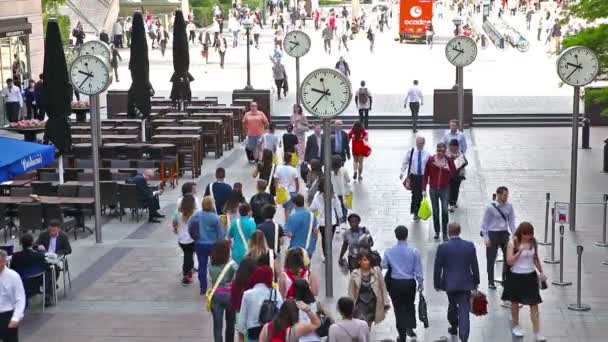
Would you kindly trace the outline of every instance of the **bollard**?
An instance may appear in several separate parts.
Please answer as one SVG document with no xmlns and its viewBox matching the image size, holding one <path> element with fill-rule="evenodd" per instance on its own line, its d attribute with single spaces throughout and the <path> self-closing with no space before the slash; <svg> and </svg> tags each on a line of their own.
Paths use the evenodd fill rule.
<svg viewBox="0 0 608 342">
<path fill-rule="evenodd" d="M 590 144 L 589 146 L 590 138 L 590 124 L 591 120 L 589 118 L 585 117 L 582 120 L 583 127 L 582 128 L 582 149 L 590 149 Z"/>
<path fill-rule="evenodd" d="M 544 262 L 548 264 L 556 264 L 560 262 L 560 261 L 555 259 L 555 226 L 554 213 L 555 209 L 553 207 L 551 210 L 551 244 L 550 242 L 551 248 L 551 256 L 550 258 L 546 258 L 545 257 Z"/>
<path fill-rule="evenodd" d="M 604 147 L 603 164 L 603 172 L 608 173 L 608 139 L 607 139 L 603 142 L 605 143 Z"/>
<path fill-rule="evenodd" d="M 570 282 L 566 282 L 563 280 L 564 262 L 563 258 L 564 256 L 564 226 L 560 224 L 560 257 L 559 261 L 560 265 L 559 270 L 559 281 L 552 281 L 552 284 L 559 286 L 568 286 L 573 284 Z"/>
<path fill-rule="evenodd" d="M 548 237 L 549 218 L 550 210 L 550 193 L 546 193 L 545 224 L 544 237 L 544 241 L 539 241 L 538 244 L 543 245 L 551 245 L 551 243 L 547 241 Z M 551 219 L 553 220 L 553 214 Z"/>
<path fill-rule="evenodd" d="M 603 216 L 602 237 L 602 241 L 595 242 L 596 246 L 604 247 L 608 247 L 607 238 L 607 227 L 608 205 L 608 194 L 604 194 L 603 201 L 604 201 L 603 206 Z"/>
<path fill-rule="evenodd" d="M 581 302 L 581 298 L 582 264 L 582 258 L 583 246 L 578 244 L 577 249 L 578 260 L 577 263 L 577 303 L 568 305 L 568 309 L 575 311 L 587 311 L 591 309 L 589 305 L 583 304 Z"/>
</svg>

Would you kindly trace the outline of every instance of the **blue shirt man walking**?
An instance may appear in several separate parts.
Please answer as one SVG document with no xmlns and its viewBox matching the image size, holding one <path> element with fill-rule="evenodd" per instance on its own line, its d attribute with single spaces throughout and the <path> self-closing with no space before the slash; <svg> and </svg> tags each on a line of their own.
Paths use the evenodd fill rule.
<svg viewBox="0 0 608 342">
<path fill-rule="evenodd" d="M 448 310 L 448 321 L 450 325 L 448 331 L 450 335 L 455 336 L 459 333 L 461 341 L 467 342 L 469 337 L 470 325 L 469 319 L 471 290 L 476 289 L 480 283 L 479 274 L 479 270 L 475 247 L 473 243 L 460 238 L 461 228 L 460 224 L 456 223 L 449 223 L 448 228 L 449 240 L 438 247 L 435 260 L 434 271 L 434 286 L 437 291 L 446 291 L 449 303 Z"/>
<path fill-rule="evenodd" d="M 301 247 L 307 250 L 309 258 L 312 258 L 316 246 L 318 231 L 318 222 L 314 214 L 304 207 L 305 201 L 303 195 L 299 194 L 295 196 L 295 203 L 296 207 L 293 213 L 288 218 L 285 227 L 286 234 L 291 238 L 289 248 Z"/>
<path fill-rule="evenodd" d="M 419 252 L 407 244 L 408 230 L 406 227 L 401 225 L 395 228 L 395 236 L 398 241 L 395 246 L 385 251 L 381 264 L 383 269 L 388 269 L 386 277 L 387 287 L 393 304 L 395 315 L 397 328 L 399 335 L 397 342 L 406 342 L 406 336 L 412 339 L 416 337 L 415 329 L 416 325 L 415 307 L 414 303 L 417 289 L 422 292 L 423 286 L 423 273 L 421 259 Z"/>
</svg>

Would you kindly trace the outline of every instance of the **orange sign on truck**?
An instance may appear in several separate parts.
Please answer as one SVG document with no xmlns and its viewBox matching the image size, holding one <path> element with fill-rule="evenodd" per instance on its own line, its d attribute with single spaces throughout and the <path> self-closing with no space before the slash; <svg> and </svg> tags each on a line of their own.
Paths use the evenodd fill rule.
<svg viewBox="0 0 608 342">
<path fill-rule="evenodd" d="M 407 40 L 424 40 L 426 37 L 426 32 L 427 24 L 432 23 L 433 13 L 433 0 L 400 0 L 399 23 L 399 35 L 400 41 Z"/>
</svg>

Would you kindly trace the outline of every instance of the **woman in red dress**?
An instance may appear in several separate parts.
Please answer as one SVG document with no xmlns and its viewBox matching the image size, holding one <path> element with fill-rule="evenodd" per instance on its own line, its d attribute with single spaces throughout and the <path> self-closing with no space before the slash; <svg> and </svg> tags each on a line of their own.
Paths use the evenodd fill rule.
<svg viewBox="0 0 608 342">
<path fill-rule="evenodd" d="M 348 136 L 351 141 L 353 160 L 353 179 L 361 181 L 362 180 L 363 162 L 364 158 L 369 156 L 371 152 L 371 149 L 367 143 L 368 137 L 368 132 L 363 128 L 362 123 L 358 121 L 354 123 L 352 128 L 348 135 Z"/>
</svg>

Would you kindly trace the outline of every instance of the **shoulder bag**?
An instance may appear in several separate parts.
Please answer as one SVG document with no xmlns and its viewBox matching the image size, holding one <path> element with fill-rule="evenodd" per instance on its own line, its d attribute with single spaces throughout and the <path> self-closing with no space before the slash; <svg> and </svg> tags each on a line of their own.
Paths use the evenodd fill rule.
<svg viewBox="0 0 608 342">
<path fill-rule="evenodd" d="M 275 318 L 279 311 L 277 303 L 276 294 L 276 289 L 271 288 L 269 298 L 264 300 L 261 306 L 259 315 L 258 320 L 263 325 L 271 321 Z"/>
<path fill-rule="evenodd" d="M 206 307 L 208 312 L 211 312 L 212 300 L 213 296 L 217 289 L 221 281 L 222 281 L 228 270 L 232 265 L 232 260 L 225 265 L 220 274 L 216 280 L 212 288 L 207 290 L 206 294 Z"/>
<path fill-rule="evenodd" d="M 240 218 L 236 220 L 237 225 L 237 229 L 242 240 L 245 250 L 245 254 L 249 253 L 248 252 L 248 243 L 244 235 L 241 225 L 241 220 Z"/>
<path fill-rule="evenodd" d="M 410 174 L 412 160 L 413 156 L 414 148 L 412 148 L 410 153 L 408 165 L 407 174 L 404 180 L 403 181 L 403 185 L 407 191 L 408 190 L 411 191 L 412 189 L 411 179 Z"/>
</svg>

